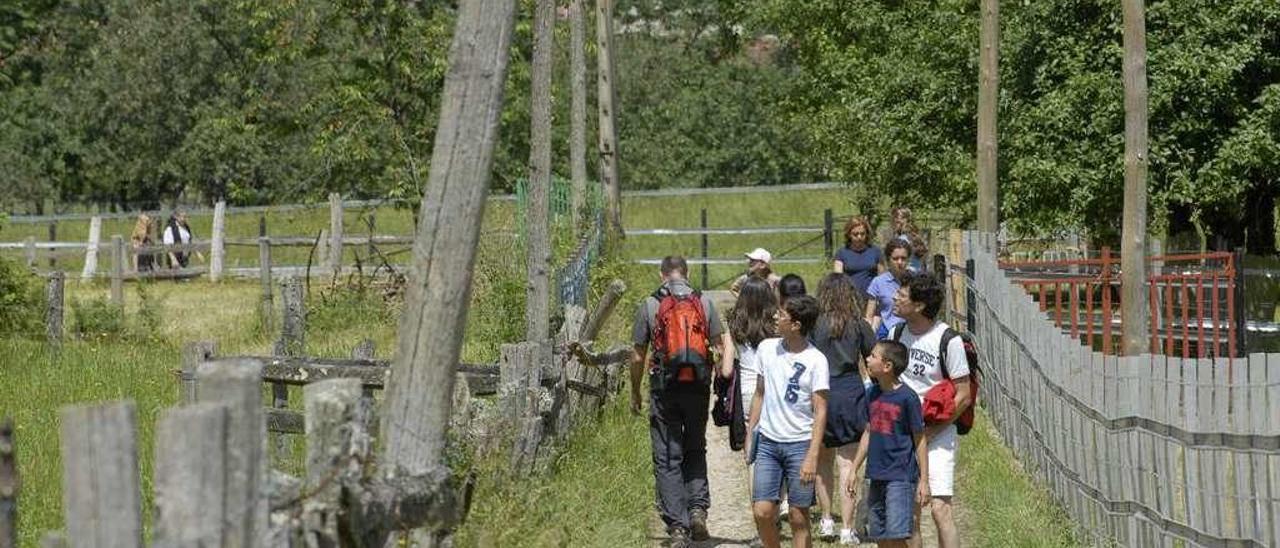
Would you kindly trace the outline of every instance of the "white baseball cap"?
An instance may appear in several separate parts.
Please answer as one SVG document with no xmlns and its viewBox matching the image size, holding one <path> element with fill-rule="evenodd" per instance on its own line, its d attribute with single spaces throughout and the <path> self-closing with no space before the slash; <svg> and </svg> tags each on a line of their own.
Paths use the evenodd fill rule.
<svg viewBox="0 0 1280 548">
<path fill-rule="evenodd" d="M 748 253 L 745 253 L 745 256 L 750 259 L 761 261 L 765 263 L 771 263 L 772 256 L 770 252 L 763 248 L 757 248 Z"/>
</svg>

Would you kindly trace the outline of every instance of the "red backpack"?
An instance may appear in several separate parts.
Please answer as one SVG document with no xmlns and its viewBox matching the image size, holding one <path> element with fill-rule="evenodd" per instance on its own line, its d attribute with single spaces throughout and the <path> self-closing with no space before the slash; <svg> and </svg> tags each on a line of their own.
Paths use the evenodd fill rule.
<svg viewBox="0 0 1280 548">
<path fill-rule="evenodd" d="M 659 305 L 655 316 L 654 345 L 658 372 L 662 381 L 661 386 L 668 387 L 697 383 L 708 384 L 709 378 L 708 329 L 706 315 L 699 292 L 694 291 L 687 295 L 679 296 L 661 290 L 653 296 L 658 299 Z"/>
<path fill-rule="evenodd" d="M 975 418 L 974 410 L 978 404 L 981 370 L 976 345 L 968 334 L 959 332 L 948 326 L 941 336 L 939 358 L 943 377 L 949 382 L 951 377 L 946 365 L 947 348 L 951 340 L 957 336 L 961 339 L 970 373 L 969 378 L 970 405 L 954 422 L 957 428 L 957 435 L 966 435 L 972 429 Z M 892 340 L 899 341 L 906 324 L 904 322 L 897 325 L 891 333 Z"/>
</svg>

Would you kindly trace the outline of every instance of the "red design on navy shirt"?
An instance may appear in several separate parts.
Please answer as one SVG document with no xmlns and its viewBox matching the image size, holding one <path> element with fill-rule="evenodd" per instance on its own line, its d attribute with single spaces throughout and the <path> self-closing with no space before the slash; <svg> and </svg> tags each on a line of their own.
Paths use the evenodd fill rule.
<svg viewBox="0 0 1280 548">
<path fill-rule="evenodd" d="M 902 411 L 902 407 L 896 403 L 881 401 L 876 401 L 871 403 L 870 410 L 870 430 L 878 434 L 887 435 L 893 435 L 895 425 L 899 419 Z"/>
</svg>

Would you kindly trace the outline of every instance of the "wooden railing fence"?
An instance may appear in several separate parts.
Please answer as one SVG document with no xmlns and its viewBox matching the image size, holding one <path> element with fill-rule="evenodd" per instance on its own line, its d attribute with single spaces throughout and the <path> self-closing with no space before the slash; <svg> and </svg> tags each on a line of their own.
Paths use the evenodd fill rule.
<svg viewBox="0 0 1280 548">
<path fill-rule="evenodd" d="M 1030 471 L 1074 519 L 1083 539 L 1097 545 L 1114 541 L 1126 546 L 1169 546 L 1174 545 L 1259 547 L 1280 545 L 1280 355 L 1252 354 L 1246 359 L 1204 359 L 1159 355 L 1116 357 L 1091 350 L 1054 325 L 1035 301 L 999 268 L 992 234 L 964 233 L 964 250 L 969 260 L 967 323 L 977 342 L 985 375 L 980 396 L 1001 435 Z"/>
</svg>

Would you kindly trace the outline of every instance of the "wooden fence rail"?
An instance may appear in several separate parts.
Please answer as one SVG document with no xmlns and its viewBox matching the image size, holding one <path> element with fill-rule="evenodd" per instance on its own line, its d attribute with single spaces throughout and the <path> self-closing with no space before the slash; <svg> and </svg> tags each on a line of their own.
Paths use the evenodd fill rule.
<svg viewBox="0 0 1280 548">
<path fill-rule="evenodd" d="M 969 326 L 977 341 L 984 367 L 983 398 L 991 418 L 1012 450 L 1074 518 L 1084 540 L 1097 545 L 1114 541 L 1126 546 L 1168 546 L 1172 545 L 1264 547 L 1280 545 L 1280 355 L 1251 354 L 1247 359 L 1202 359 L 1160 355 L 1116 357 L 1091 350 L 1061 330 L 1041 312 L 1039 305 L 998 267 L 993 236 L 967 232 L 964 251 L 972 262 L 969 281 Z"/>
</svg>

